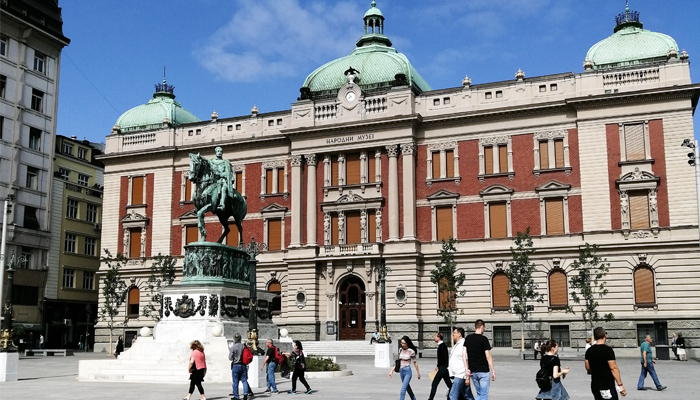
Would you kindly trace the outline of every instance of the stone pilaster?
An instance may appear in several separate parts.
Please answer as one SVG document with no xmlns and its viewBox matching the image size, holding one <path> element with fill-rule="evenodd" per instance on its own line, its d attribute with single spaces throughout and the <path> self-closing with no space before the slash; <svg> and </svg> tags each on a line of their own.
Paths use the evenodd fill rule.
<svg viewBox="0 0 700 400">
<path fill-rule="evenodd" d="M 398 173 L 398 145 L 391 145 L 386 147 L 389 162 L 388 183 L 389 187 L 388 192 L 388 206 L 389 236 L 387 241 L 395 241 L 399 239 L 399 196 Z"/>
<path fill-rule="evenodd" d="M 416 144 L 412 142 L 401 144 L 403 168 L 402 180 L 403 182 L 403 220 L 404 231 L 403 240 L 416 240 L 416 204 L 415 175 L 416 163 L 415 159 L 416 149 Z"/>
<path fill-rule="evenodd" d="M 317 189 L 316 185 L 317 179 L 317 158 L 315 154 L 309 154 L 305 156 L 307 167 L 307 196 L 306 227 L 307 233 L 306 242 L 307 246 L 317 246 L 317 214 L 316 210 L 317 204 Z"/>
<path fill-rule="evenodd" d="M 291 207 L 291 242 L 289 248 L 301 246 L 301 238 L 302 226 L 301 222 L 302 216 L 302 192 L 301 175 L 302 155 L 292 155 L 290 162 L 292 170 Z"/>
</svg>

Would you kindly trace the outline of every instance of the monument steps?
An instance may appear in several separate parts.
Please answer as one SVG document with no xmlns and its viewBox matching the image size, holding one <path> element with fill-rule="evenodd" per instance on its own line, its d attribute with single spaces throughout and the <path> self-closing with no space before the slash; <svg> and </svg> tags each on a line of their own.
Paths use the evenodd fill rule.
<svg viewBox="0 0 700 400">
<path fill-rule="evenodd" d="M 375 352 L 375 346 L 368 343 L 368 341 L 363 340 L 361 341 L 305 341 L 302 343 L 305 355 L 326 356 L 351 355 L 374 356 Z"/>
</svg>

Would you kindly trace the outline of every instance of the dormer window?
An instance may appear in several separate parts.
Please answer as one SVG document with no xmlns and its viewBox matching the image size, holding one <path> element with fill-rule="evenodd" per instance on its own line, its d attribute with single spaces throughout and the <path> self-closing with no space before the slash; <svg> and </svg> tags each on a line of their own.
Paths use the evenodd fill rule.
<svg viewBox="0 0 700 400">
<path fill-rule="evenodd" d="M 490 100 L 488 99 L 492 99 L 492 92 L 486 92 L 485 95 L 485 99 Z"/>
</svg>

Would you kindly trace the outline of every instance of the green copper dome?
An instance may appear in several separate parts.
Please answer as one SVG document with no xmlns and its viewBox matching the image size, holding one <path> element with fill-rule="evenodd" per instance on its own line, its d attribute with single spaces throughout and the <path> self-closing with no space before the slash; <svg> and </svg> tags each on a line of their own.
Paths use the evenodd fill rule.
<svg viewBox="0 0 700 400">
<path fill-rule="evenodd" d="M 188 111 L 183 108 L 179 103 L 175 101 L 174 86 L 166 84 L 164 79 L 163 84 L 156 84 L 156 91 L 151 100 L 147 103 L 133 108 L 125 112 L 117 120 L 116 124 L 121 133 L 161 128 L 165 121 L 172 126 L 178 126 L 182 124 L 194 122 L 201 122 L 198 118 Z"/>
<path fill-rule="evenodd" d="M 320 95 L 331 95 L 348 82 L 345 72 L 351 69 L 355 72 L 354 82 L 364 89 L 370 89 L 408 84 L 419 92 L 431 90 L 430 86 L 418 73 L 405 56 L 394 49 L 389 38 L 384 35 L 383 28 L 384 17 L 373 0 L 371 8 L 364 14 L 364 34 L 356 43 L 357 48 L 347 56 L 334 60 L 318 68 L 307 77 L 301 90 L 303 99 L 305 93 Z"/>
<path fill-rule="evenodd" d="M 643 25 L 639 20 L 639 12 L 630 11 L 628 7 L 625 12 L 617 16 L 617 25 L 613 35 L 597 43 L 590 48 L 586 56 L 586 62 L 592 62 L 594 69 L 604 69 L 656 61 L 666 61 L 670 54 L 678 54 L 678 45 L 672 37 L 664 34 L 642 29 Z"/>
</svg>

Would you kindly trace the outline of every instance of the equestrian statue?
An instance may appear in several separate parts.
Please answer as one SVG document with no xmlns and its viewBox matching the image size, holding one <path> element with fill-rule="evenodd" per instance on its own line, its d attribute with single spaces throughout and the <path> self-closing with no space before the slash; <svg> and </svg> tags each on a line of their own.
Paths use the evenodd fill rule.
<svg viewBox="0 0 700 400">
<path fill-rule="evenodd" d="M 233 186 L 233 174 L 230 162 L 222 158 L 223 152 L 222 147 L 215 147 L 216 158 L 208 160 L 198 154 L 189 153 L 190 161 L 189 180 L 197 185 L 193 200 L 198 219 L 198 226 L 201 236 L 200 242 L 206 241 L 206 232 L 204 218 L 205 212 L 211 212 L 217 216 L 223 228 L 222 234 L 216 242 L 223 243 L 229 232 L 228 219 L 232 216 L 237 227 L 239 236 L 239 243 L 243 243 L 242 222 L 247 212 L 247 205 L 245 199 Z"/>
</svg>

